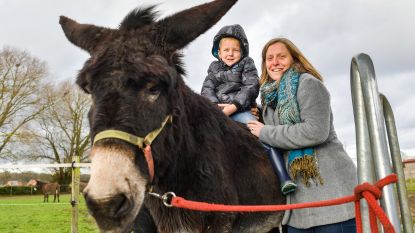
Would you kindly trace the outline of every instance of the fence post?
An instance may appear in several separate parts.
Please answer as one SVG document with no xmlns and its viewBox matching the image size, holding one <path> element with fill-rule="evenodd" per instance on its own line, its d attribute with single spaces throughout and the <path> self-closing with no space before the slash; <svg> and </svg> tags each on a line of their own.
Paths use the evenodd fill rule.
<svg viewBox="0 0 415 233">
<path fill-rule="evenodd" d="M 80 175 L 80 169 L 81 168 L 72 166 L 72 173 L 71 196 L 72 213 L 71 228 L 71 232 L 74 233 L 78 233 L 78 223 L 79 207 L 78 209 L 79 203 L 79 195 Z M 79 163 L 79 156 L 75 155 L 72 162 L 72 165 L 75 163 Z"/>
</svg>

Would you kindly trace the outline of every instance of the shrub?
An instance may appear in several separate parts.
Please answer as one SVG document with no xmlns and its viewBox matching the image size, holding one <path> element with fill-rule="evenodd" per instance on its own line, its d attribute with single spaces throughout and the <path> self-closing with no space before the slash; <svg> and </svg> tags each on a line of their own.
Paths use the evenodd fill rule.
<svg viewBox="0 0 415 233">
<path fill-rule="evenodd" d="M 41 190 L 36 190 L 33 188 L 29 186 L 2 186 L 4 187 L 0 187 L 0 195 L 23 195 L 38 194 L 42 194 Z"/>
</svg>

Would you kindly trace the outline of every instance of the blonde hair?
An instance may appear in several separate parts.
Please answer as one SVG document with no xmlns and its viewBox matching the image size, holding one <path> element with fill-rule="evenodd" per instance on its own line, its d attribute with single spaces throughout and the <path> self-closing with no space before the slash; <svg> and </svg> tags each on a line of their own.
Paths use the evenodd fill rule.
<svg viewBox="0 0 415 233">
<path fill-rule="evenodd" d="M 269 76 L 267 72 L 266 63 L 266 55 L 268 48 L 272 45 L 277 43 L 281 43 L 285 45 L 291 55 L 293 59 L 293 63 L 292 66 L 297 72 L 302 73 L 308 73 L 312 75 L 321 81 L 323 81 L 323 79 L 319 72 L 315 69 L 312 65 L 305 57 L 299 49 L 289 40 L 285 38 L 274 38 L 267 42 L 263 48 L 262 53 L 262 61 L 261 68 L 260 85 L 261 85 L 272 80 Z"/>
<path fill-rule="evenodd" d="M 235 41 L 238 42 L 240 48 L 241 50 L 242 45 L 241 47 L 241 42 L 237 39 L 233 37 L 224 37 L 220 39 L 219 43 L 218 50 L 220 50 L 222 42 L 225 40 Z"/>
</svg>

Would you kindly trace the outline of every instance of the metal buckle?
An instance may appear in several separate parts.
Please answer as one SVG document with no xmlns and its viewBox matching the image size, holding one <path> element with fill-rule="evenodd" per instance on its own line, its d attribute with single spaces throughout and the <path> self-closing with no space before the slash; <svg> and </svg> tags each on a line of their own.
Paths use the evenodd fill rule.
<svg viewBox="0 0 415 233">
<path fill-rule="evenodd" d="M 173 207 L 173 205 L 171 203 L 172 199 L 177 196 L 176 195 L 174 192 L 166 192 L 165 194 L 161 195 L 156 193 L 150 192 L 148 192 L 149 195 L 159 199 L 162 200 L 163 204 L 167 207 Z"/>
</svg>

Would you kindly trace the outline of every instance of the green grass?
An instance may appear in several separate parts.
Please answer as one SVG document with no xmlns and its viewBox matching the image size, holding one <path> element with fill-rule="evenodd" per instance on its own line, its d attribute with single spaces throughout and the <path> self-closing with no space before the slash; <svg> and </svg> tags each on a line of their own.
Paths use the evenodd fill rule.
<svg viewBox="0 0 415 233">
<path fill-rule="evenodd" d="M 415 191 L 415 181 L 413 180 L 407 180 L 406 183 L 406 185 L 408 192 L 414 193 Z"/>
<path fill-rule="evenodd" d="M 70 195 L 60 195 L 60 204 L 53 203 L 53 196 L 49 198 L 50 203 L 43 203 L 43 196 L 39 195 L 27 196 L 0 196 L 0 233 L 62 233 L 71 232 L 71 214 Z M 79 207 L 79 211 L 78 232 L 83 233 L 99 233 L 98 229 L 92 217 L 88 214 L 84 200 L 82 198 Z"/>
</svg>

